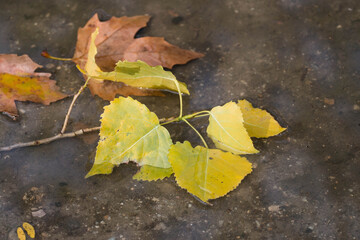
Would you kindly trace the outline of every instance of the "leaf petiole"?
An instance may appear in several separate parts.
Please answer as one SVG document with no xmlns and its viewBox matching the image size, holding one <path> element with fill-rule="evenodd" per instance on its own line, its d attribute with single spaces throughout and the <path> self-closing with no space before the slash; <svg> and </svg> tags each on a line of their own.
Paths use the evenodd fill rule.
<svg viewBox="0 0 360 240">
<path fill-rule="evenodd" d="M 44 50 L 41 52 L 41 56 L 43 56 L 43 57 L 55 60 L 66 61 L 73 61 L 73 59 L 71 58 L 63 58 L 51 56 L 47 51 L 48 50 Z"/>
<path fill-rule="evenodd" d="M 211 113 L 209 111 L 205 110 L 203 111 L 195 112 L 195 113 L 187 115 L 182 118 L 186 119 L 194 118 L 198 117 L 207 116 Z"/>
<path fill-rule="evenodd" d="M 182 118 L 178 118 L 180 117 L 173 119 L 172 119 L 163 123 L 159 124 L 161 125 L 165 125 L 173 122 L 177 122 L 182 120 Z"/>
<path fill-rule="evenodd" d="M 201 139 L 206 149 L 207 148 L 208 150 L 208 146 L 202 135 L 197 131 L 199 130 L 195 130 L 197 129 L 192 125 L 185 119 L 183 118 L 182 120 L 190 126 L 197 134 Z"/>
</svg>

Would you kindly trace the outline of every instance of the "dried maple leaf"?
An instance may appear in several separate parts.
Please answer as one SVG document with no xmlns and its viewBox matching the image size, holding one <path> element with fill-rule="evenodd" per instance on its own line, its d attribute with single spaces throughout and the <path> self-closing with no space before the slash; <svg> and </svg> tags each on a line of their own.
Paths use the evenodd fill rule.
<svg viewBox="0 0 360 240">
<path fill-rule="evenodd" d="M 49 105 L 50 103 L 61 99 L 68 96 L 58 91 L 58 87 L 55 85 L 55 81 L 48 78 L 52 75 L 49 73 L 34 73 L 35 69 L 42 67 L 34 62 L 26 55 L 18 56 L 14 54 L 0 54 L 0 111 L 9 116 L 15 120 L 18 115 L 15 103 L 15 100 L 22 101 L 30 101 Z"/>
<path fill-rule="evenodd" d="M 134 36 L 139 29 L 145 27 L 150 18 L 149 16 L 119 17 L 121 18 L 113 17 L 109 20 L 104 22 L 100 21 L 96 13 L 86 24 L 83 28 L 79 28 L 76 49 L 72 60 L 83 68 L 86 64 L 90 41 L 91 34 L 99 27 L 99 33 L 95 42 L 98 52 L 96 56 L 96 64 L 104 71 L 112 71 L 119 60 L 127 60 L 132 61 L 141 60 L 152 66 L 161 65 L 164 67 L 171 68 L 176 64 L 184 64 L 189 61 L 203 56 L 202 54 L 182 49 L 167 43 L 163 38 L 151 37 L 147 37 L 135 39 Z M 122 83 L 107 81 L 101 82 L 91 79 L 88 86 L 93 95 L 97 95 L 106 100 L 113 100 L 117 94 L 125 96 L 133 95 L 140 96 L 164 96 L 161 92 L 156 90 L 142 89 L 128 86 Z"/>
<path fill-rule="evenodd" d="M 171 69 L 174 65 L 179 64 L 185 64 L 191 60 L 202 57 L 204 55 L 199 53 L 187 50 L 182 49 L 167 42 L 161 37 L 143 37 L 134 40 L 132 44 L 127 48 L 124 54 L 124 59 L 131 61 L 141 60 L 145 62 L 151 66 L 155 66 L 160 65 L 167 68 Z"/>
</svg>

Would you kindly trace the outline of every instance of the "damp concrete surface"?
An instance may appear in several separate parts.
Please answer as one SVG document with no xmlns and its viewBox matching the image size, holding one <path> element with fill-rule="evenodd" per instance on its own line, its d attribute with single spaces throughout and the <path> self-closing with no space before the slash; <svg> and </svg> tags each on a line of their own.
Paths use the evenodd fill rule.
<svg viewBox="0 0 360 240">
<path fill-rule="evenodd" d="M 46 1 L 0 1 L 0 53 L 28 54 L 34 61 L 44 66 L 41 71 L 50 72 L 63 93 L 74 94 L 84 82 L 73 63 L 45 59 L 39 55 L 45 47 L 53 56 L 72 57 L 78 29 L 96 12 L 103 21 L 112 16 L 131 16 L 147 14 L 152 17 L 147 27 L 138 32 L 137 36 L 162 36 L 172 44 L 204 53 L 205 57 L 172 69 L 177 78 L 188 85 L 191 95 L 184 97 L 184 113 L 190 113 L 245 98 L 256 106 L 268 110 L 288 130 L 279 136 L 253 141 L 260 153 L 246 157 L 253 163 L 253 173 L 247 176 L 239 186 L 224 197 L 211 201 L 212 206 L 204 205 L 177 185 L 174 177 L 154 182 L 140 182 L 132 179 L 138 168 L 134 163 L 118 166 L 111 175 L 84 178 L 93 163 L 99 133 L 56 141 L 50 144 L 14 150 L 0 153 L 0 239 L 17 239 L 15 231 L 23 222 L 30 222 L 36 230 L 36 239 L 102 239 L 106 240 L 163 239 L 360 239 L 360 201 L 359 197 L 360 157 L 360 2 L 356 0 L 257 0 L 208 0 L 156 1 L 134 0 L 72 1 L 68 0 Z M 0 147 L 52 136 L 59 132 L 71 98 L 66 98 L 48 106 L 27 102 L 15 102 L 20 114 L 19 121 L 13 121 L 4 115 L 0 116 Z M 109 103 L 85 90 L 78 100 L 71 115 L 68 131 L 86 127 L 98 126 L 103 107 Z M 134 97 L 163 118 L 178 115 L 178 96 L 167 92 L 165 97 Z M 168 127 L 174 142 L 188 140 L 195 146 L 202 143 L 193 131 L 183 124 L 175 124 Z M 207 119 L 192 121 L 202 133 L 206 133 Z"/>
</svg>

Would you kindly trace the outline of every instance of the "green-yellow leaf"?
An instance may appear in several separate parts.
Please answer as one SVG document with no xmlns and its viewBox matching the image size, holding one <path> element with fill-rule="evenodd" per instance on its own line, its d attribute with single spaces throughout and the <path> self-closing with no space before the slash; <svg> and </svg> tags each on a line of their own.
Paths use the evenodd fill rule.
<svg viewBox="0 0 360 240">
<path fill-rule="evenodd" d="M 26 222 L 24 222 L 23 225 L 23 227 L 27 233 L 30 237 L 31 238 L 35 238 L 35 231 L 34 227 L 30 224 Z"/>
<path fill-rule="evenodd" d="M 169 160 L 172 166 L 176 180 L 180 187 L 184 188 L 190 193 L 196 196 L 203 201 L 207 203 L 209 199 L 215 199 L 225 195 L 230 191 L 237 187 L 245 176 L 252 172 L 252 165 L 246 158 L 216 149 L 209 149 L 199 146 L 193 148 L 189 142 L 185 141 L 183 144 L 178 142 L 170 147 Z"/>
<path fill-rule="evenodd" d="M 250 154 L 259 152 L 254 147 L 252 141 L 245 128 L 243 124 L 243 120 L 242 113 L 239 107 L 234 102 L 230 102 L 222 106 L 218 106 L 214 108 L 210 111 L 209 124 L 207 131 L 208 135 L 214 142 L 217 148 L 237 154 Z"/>
<path fill-rule="evenodd" d="M 162 168 L 154 167 L 149 165 L 145 165 L 140 168 L 140 169 L 133 177 L 133 179 L 145 181 L 152 181 L 161 180 L 165 178 L 165 177 L 169 177 L 172 175 L 173 171 L 171 167 L 169 168 Z"/>
<path fill-rule="evenodd" d="M 237 104 L 241 109 L 243 116 L 244 121 L 244 125 L 250 137 L 265 138 L 273 136 L 283 132 L 286 128 L 281 127 L 277 121 L 266 111 L 258 108 L 254 108 L 251 103 L 246 100 L 239 100 Z"/>
<path fill-rule="evenodd" d="M 142 61 L 133 62 L 123 61 L 119 61 L 116 65 L 114 71 L 110 72 L 104 72 L 100 70 L 95 61 L 95 56 L 97 52 L 95 41 L 96 37 L 98 34 L 98 29 L 96 29 L 91 36 L 89 49 L 87 61 L 85 68 L 86 74 L 92 78 L 103 80 L 108 80 L 116 82 L 122 82 L 130 86 L 142 88 L 159 89 L 167 89 L 173 91 L 178 92 L 178 90 L 182 93 L 189 94 L 188 90 L 185 83 L 179 82 L 173 74 L 169 71 L 165 71 L 162 66 L 158 66 L 152 67 Z"/>
<path fill-rule="evenodd" d="M 97 149 L 94 165 L 86 177 L 98 174 L 110 174 L 114 166 L 131 161 L 136 162 L 139 166 L 148 165 L 161 168 L 169 168 L 171 166 L 168 160 L 168 152 L 172 143 L 169 132 L 159 124 L 159 120 L 155 113 L 149 111 L 148 107 L 131 98 L 118 97 L 104 108 L 101 121 L 100 138 Z"/>
</svg>

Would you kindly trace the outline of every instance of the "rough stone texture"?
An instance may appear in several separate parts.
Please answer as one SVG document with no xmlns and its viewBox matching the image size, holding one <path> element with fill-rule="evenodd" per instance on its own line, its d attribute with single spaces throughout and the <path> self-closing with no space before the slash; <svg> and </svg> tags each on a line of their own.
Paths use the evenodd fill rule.
<svg viewBox="0 0 360 240">
<path fill-rule="evenodd" d="M 69 57 L 73 55 L 77 30 L 97 11 L 103 19 L 113 16 L 148 14 L 153 17 L 148 27 L 139 32 L 139 36 L 164 36 L 171 44 L 205 53 L 205 57 L 174 69 L 174 74 L 189 85 L 191 96 L 185 97 L 184 112 L 192 112 L 242 98 L 248 99 L 256 106 L 261 106 L 273 113 L 288 130 L 281 136 L 255 141 L 256 147 L 262 152 L 248 158 L 257 166 L 238 188 L 225 197 L 212 201 L 213 207 L 204 206 L 176 185 L 174 178 L 150 183 L 131 180 L 137 168 L 131 164 L 118 167 L 111 176 L 96 176 L 86 180 L 84 176 L 91 166 L 96 146 L 96 133 L 80 138 L 62 140 L 46 145 L 0 153 L 0 239 L 14 239 L 14 231 L 24 220 L 35 226 L 39 239 L 244 239 L 360 239 L 359 175 L 360 171 L 360 2 L 356 0 L 280 0 L 226 0 L 166 1 L 124 0 L 72 1 L 68 0 L 48 1 L 13 1 L 0 1 L 0 53 L 27 54 L 53 74 L 63 92 L 72 94 L 81 86 L 83 80 L 72 63 L 43 59 L 39 54 L 45 47 L 55 56 Z M 5 116 L 0 116 L 0 146 L 52 136 L 60 130 L 65 113 L 71 99 L 65 99 L 47 106 L 31 103 L 16 102 L 22 119 L 14 123 Z M 69 130 L 85 126 L 97 126 L 102 107 L 108 103 L 86 92 L 79 98 L 71 117 Z M 137 98 L 162 117 L 177 115 L 177 96 L 169 94 L 164 98 L 148 97 Z M 188 139 L 195 144 L 200 142 L 194 133 L 183 124 L 169 127 L 174 140 L 182 141 Z M 34 187 L 41 190 L 40 201 L 24 201 L 23 197 Z M 206 120 L 198 120 L 196 126 L 205 133 Z M 40 210 L 47 214 L 41 218 L 31 215 Z"/>
</svg>

